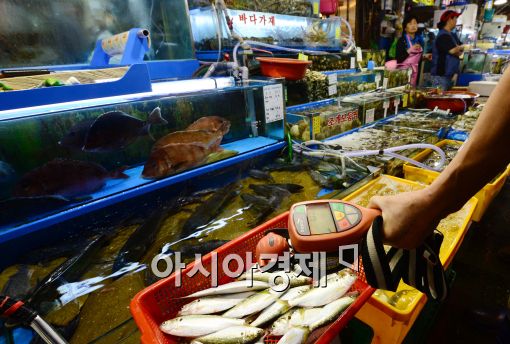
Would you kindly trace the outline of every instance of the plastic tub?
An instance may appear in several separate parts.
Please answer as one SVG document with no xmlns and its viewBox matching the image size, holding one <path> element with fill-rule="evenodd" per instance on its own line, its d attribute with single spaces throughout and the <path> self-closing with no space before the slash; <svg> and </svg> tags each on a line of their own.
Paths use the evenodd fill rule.
<svg viewBox="0 0 510 344">
<path fill-rule="evenodd" d="M 484 214 L 494 198 L 496 197 L 504 185 L 507 178 L 510 173 L 510 165 L 508 165 L 507 169 L 502 173 L 497 178 L 486 185 L 474 196 L 479 201 L 472 217 L 473 222 L 480 222 Z M 404 166 L 404 177 L 405 179 L 429 185 L 439 176 L 439 172 L 427 170 L 406 163 Z M 427 148 L 412 158 L 421 162 L 425 160 L 430 153 L 433 151 Z M 436 146 L 441 147 L 452 143 L 463 144 L 460 141 L 444 140 L 437 143 Z"/>
<path fill-rule="evenodd" d="M 374 331 L 373 343 L 397 343 L 403 340 L 427 301 L 426 295 L 416 290 L 416 295 L 402 310 L 373 296 L 368 301 L 357 314 L 356 317 L 371 326 Z M 366 206 L 370 194 L 383 195 L 394 194 L 421 189 L 425 185 L 391 176 L 383 175 L 364 186 L 343 200 Z M 457 216 L 458 229 L 453 231 L 451 236 L 446 234 L 440 253 L 440 258 L 445 268 L 450 264 L 468 230 L 471 218 L 476 207 L 477 200 L 472 198 L 461 211 L 449 216 Z M 401 282 L 397 290 L 398 291 L 415 289 Z M 443 220 L 438 227 L 440 230 L 450 224 Z M 384 292 L 390 297 L 396 293 Z M 381 185 L 388 185 L 387 188 Z"/>
<path fill-rule="evenodd" d="M 439 109 L 446 110 L 450 109 L 452 113 L 462 113 L 468 111 L 469 107 L 473 105 L 475 101 L 479 96 L 479 94 L 471 92 L 465 91 L 446 91 L 440 94 L 430 94 L 425 96 L 426 108 L 433 109 L 437 106 Z"/>
<path fill-rule="evenodd" d="M 309 61 L 305 61 L 296 59 L 286 58 L 278 58 L 260 57 L 255 58 L 260 62 L 261 73 L 265 76 L 272 77 L 283 77 L 289 80 L 297 80 L 302 79 L 305 75 L 307 67 L 313 62 Z"/>
<path fill-rule="evenodd" d="M 141 343 L 178 343 L 178 338 L 167 335 L 160 331 L 159 326 L 163 321 L 174 317 L 183 304 L 191 300 L 178 298 L 210 287 L 211 283 L 210 279 L 201 274 L 195 274 L 192 278 L 186 274 L 193 269 L 194 263 L 190 263 L 181 273 L 181 288 L 175 287 L 176 273 L 148 287 L 136 295 L 130 306 L 131 312 L 142 334 Z M 268 229 L 281 228 L 286 228 L 289 213 L 286 212 L 235 239 L 217 249 L 218 283 L 223 284 L 233 280 L 223 272 L 221 267 L 227 255 L 235 253 L 242 256 L 247 252 L 254 252 L 258 242 L 265 234 Z M 311 339 L 316 343 L 325 344 L 331 342 L 342 329 L 370 297 L 374 289 L 367 285 L 363 270 L 360 268 L 359 277 L 351 290 L 358 290 L 360 294 L 354 303 L 334 322 L 327 326 L 321 327 L 310 334 L 309 340 Z M 208 254 L 202 258 L 202 266 L 207 269 L 211 267 L 212 254 Z M 276 343 L 276 337 L 265 338 L 265 343 Z M 235 272 L 238 264 L 231 260 L 230 270 Z"/>
</svg>

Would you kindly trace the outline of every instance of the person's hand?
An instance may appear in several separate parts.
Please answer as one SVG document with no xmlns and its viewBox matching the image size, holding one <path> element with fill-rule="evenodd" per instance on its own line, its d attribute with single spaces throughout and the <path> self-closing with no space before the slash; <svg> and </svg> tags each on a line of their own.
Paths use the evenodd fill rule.
<svg viewBox="0 0 510 344">
<path fill-rule="evenodd" d="M 415 49 L 421 49 L 421 45 L 419 44 L 414 44 L 413 47 Z"/>
<path fill-rule="evenodd" d="M 415 248 L 421 244 L 433 231 L 441 219 L 438 213 L 436 215 L 434 204 L 430 201 L 425 189 L 412 192 L 404 193 L 392 196 L 386 196 L 382 197 L 378 196 L 372 198 L 369 203 L 368 207 L 371 208 L 381 209 L 384 226 L 383 230 L 385 243 L 394 247 L 409 249 Z"/>
<path fill-rule="evenodd" d="M 426 53 L 428 54 L 424 54 L 423 57 L 424 60 L 432 61 L 432 54 L 430 53 Z"/>
</svg>

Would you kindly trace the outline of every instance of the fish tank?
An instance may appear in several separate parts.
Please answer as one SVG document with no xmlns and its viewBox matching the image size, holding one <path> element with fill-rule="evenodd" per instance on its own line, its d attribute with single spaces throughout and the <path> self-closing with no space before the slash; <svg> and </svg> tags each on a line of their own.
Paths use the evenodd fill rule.
<svg viewBox="0 0 510 344">
<path fill-rule="evenodd" d="M 75 212 L 80 212 L 88 206 L 101 207 L 103 201 L 112 202 L 149 191 L 153 188 L 197 175 L 228 159 L 248 159 L 253 152 L 283 140 L 284 101 L 282 84 L 272 81 L 254 81 L 238 86 L 231 78 L 154 83 L 152 93 L 48 105 L 0 112 L 0 142 L 1 192 L 0 235 L 12 235 L 18 226 L 29 226 L 38 221 L 49 223 Z"/>
<path fill-rule="evenodd" d="M 345 107 L 340 105 L 337 99 L 329 100 L 292 107 L 287 108 L 286 121 L 286 131 L 291 134 L 292 139 L 298 141 L 319 140 L 323 140 L 358 127 L 362 124 L 358 116 L 358 107 Z"/>
<path fill-rule="evenodd" d="M 434 144 L 438 142 L 437 131 L 429 130 L 422 130 L 390 126 L 386 126 L 385 123 L 377 123 L 367 127 L 363 127 L 356 131 L 330 141 L 330 143 L 339 145 L 346 150 L 377 150 L 409 144 L 418 143 L 427 143 Z M 398 176 L 402 174 L 403 166 L 404 162 L 400 160 L 382 155 L 384 156 L 370 156 L 359 158 L 354 158 L 355 161 L 366 165 L 378 167 L 384 170 L 388 174 Z M 420 150 L 406 150 L 398 153 L 409 157 L 415 154 Z"/>
<path fill-rule="evenodd" d="M 0 68 L 20 68 L 35 66 L 90 64 L 96 41 L 128 30 L 135 27 L 147 29 L 150 33 L 151 44 L 148 52 L 145 56 L 146 60 L 194 59 L 193 44 L 186 0 L 176 0 L 172 1 L 160 0 L 149 1 L 141 0 L 126 1 L 122 0 L 114 0 L 106 2 L 91 0 L 69 1 L 65 0 L 47 1 L 28 0 L 24 1 L 6 0 L 2 2 L 2 19 L 0 23 L 1 40 L 3 48 L 0 54 Z"/>
<path fill-rule="evenodd" d="M 303 79 L 293 81 L 287 80 L 285 84 L 286 86 L 286 102 L 287 106 L 292 106 L 331 98 L 337 95 L 336 83 L 332 85 L 327 75 L 323 73 L 315 71 L 307 70 Z"/>
<path fill-rule="evenodd" d="M 419 112 L 407 111 L 406 113 L 400 114 L 387 120 L 385 124 L 388 125 L 392 125 L 400 127 L 412 128 L 430 130 L 438 130 L 442 128 L 447 128 L 451 126 L 456 120 L 458 116 L 452 115 L 447 115 L 449 116 L 427 112 Z"/>
<path fill-rule="evenodd" d="M 283 144 L 278 149 L 218 170 L 212 170 L 200 177 L 156 189 L 149 193 L 76 217 L 23 237 L 0 243 L 0 290 L 5 294 L 25 300 L 70 343 L 113 343 L 140 342 L 140 334 L 130 314 L 129 304 L 135 294 L 163 277 L 155 275 L 150 263 L 159 254 L 165 254 L 173 262 L 177 262 L 177 251 L 183 264 L 193 261 L 196 253 L 204 255 L 273 217 L 286 211 L 293 203 L 320 198 L 340 198 L 376 177 L 381 172 L 371 172 L 360 165 L 348 166 L 344 177 L 341 173 L 341 165 L 325 161 L 279 155 Z M 17 327 L 5 327 L 0 323 L 0 343 L 29 343 L 35 337 L 32 331 Z"/>
<path fill-rule="evenodd" d="M 412 70 L 411 68 L 401 68 L 403 69 L 389 70 L 385 69 L 384 72 L 383 85 L 382 87 L 386 89 L 394 88 L 409 85 L 410 81 Z"/>
<path fill-rule="evenodd" d="M 238 10 L 248 10 L 252 11 L 272 13 L 306 17 L 319 16 L 320 0 L 280 0 L 276 1 L 266 0 L 253 1 L 249 0 L 226 0 L 225 3 L 228 8 Z M 193 9 L 210 5 L 209 1 L 197 0 L 188 0 L 188 5 L 190 9 Z"/>
<path fill-rule="evenodd" d="M 333 18 L 321 19 L 247 10 L 228 9 L 227 12 L 232 21 L 236 33 L 246 40 L 251 40 L 263 43 L 288 47 L 329 48 L 340 50 L 341 30 L 341 23 L 339 18 Z M 190 10 L 190 19 L 195 48 L 198 52 L 219 50 L 221 42 L 221 48 L 232 48 L 237 43 L 232 39 L 223 12 L 219 17 L 211 7 L 202 7 Z M 221 39 L 217 36 L 221 33 Z"/>
<path fill-rule="evenodd" d="M 376 73 L 372 72 L 359 72 L 361 73 L 344 74 L 339 74 L 337 78 L 337 88 L 339 96 L 343 96 L 375 90 L 382 79 L 378 78 L 376 80 Z"/>
<path fill-rule="evenodd" d="M 362 68 L 366 68 L 368 64 L 368 61 L 372 61 L 374 62 L 376 67 L 384 66 L 386 61 L 386 50 L 383 49 L 379 50 L 374 50 L 362 49 L 362 60 L 360 61 L 359 62 Z"/>
<path fill-rule="evenodd" d="M 368 93 L 344 97 L 340 98 L 340 101 L 343 106 L 358 106 L 359 110 L 358 109 L 359 116 L 363 124 L 368 124 L 385 118 L 398 112 L 398 104 L 400 101 L 400 96 L 385 92 L 376 92 L 372 93 Z"/>
<path fill-rule="evenodd" d="M 356 57 L 354 53 L 332 53 L 325 55 L 308 55 L 308 60 L 313 62 L 312 63 L 309 70 L 316 71 L 330 71 L 343 70 L 356 69 Z"/>
<path fill-rule="evenodd" d="M 489 71 L 491 66 L 491 58 L 486 52 L 474 50 L 469 52 L 465 53 L 462 61 L 461 72 L 468 74 L 480 74 Z"/>
</svg>

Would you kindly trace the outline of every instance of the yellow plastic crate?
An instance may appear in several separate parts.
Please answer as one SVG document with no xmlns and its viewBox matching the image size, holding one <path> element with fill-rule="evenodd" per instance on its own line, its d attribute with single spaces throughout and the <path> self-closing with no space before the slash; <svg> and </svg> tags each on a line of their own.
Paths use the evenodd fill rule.
<svg viewBox="0 0 510 344">
<path fill-rule="evenodd" d="M 374 331 L 374 337 L 372 343 L 398 343 L 403 340 L 427 301 L 426 295 L 407 285 L 401 281 L 397 289 L 397 293 L 404 290 L 414 291 L 412 299 L 406 304 L 398 308 L 373 295 L 357 314 L 356 317 L 370 326 Z M 469 227 L 473 213 L 476 207 L 477 200 L 473 197 L 460 211 L 449 216 L 447 220 L 443 220 L 437 228 L 444 233 L 445 237 L 440 252 L 440 258 L 445 268 L 450 264 L 460 245 Z M 382 175 L 361 188 L 343 200 L 366 206 L 372 195 L 389 195 L 421 189 L 424 185 L 392 176 Z M 389 299 L 396 293 L 384 291 Z M 447 231 L 448 226 L 451 230 Z"/>
<path fill-rule="evenodd" d="M 483 187 L 474 197 L 478 199 L 478 204 L 473 216 L 472 220 L 478 222 L 481 220 L 485 212 L 493 200 L 503 187 L 507 178 L 510 173 L 510 165 L 508 165 L 507 169 L 495 180 Z M 414 166 L 408 163 L 406 163 L 403 168 L 404 172 L 404 177 L 405 179 L 429 185 L 439 176 L 439 172 L 427 170 Z M 413 159 L 421 162 L 425 160 L 428 155 L 432 153 L 432 149 L 426 149 L 414 156 Z M 460 141 L 444 140 L 435 144 L 440 148 L 448 144 L 456 143 L 463 144 Z"/>
</svg>

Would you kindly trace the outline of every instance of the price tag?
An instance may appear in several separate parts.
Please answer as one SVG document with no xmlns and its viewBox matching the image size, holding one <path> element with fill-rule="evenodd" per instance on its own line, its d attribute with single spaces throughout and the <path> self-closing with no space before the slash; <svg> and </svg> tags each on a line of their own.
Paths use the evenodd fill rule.
<svg viewBox="0 0 510 344">
<path fill-rule="evenodd" d="M 408 75 L 408 80 L 409 84 L 411 82 L 412 70 L 413 69 L 408 69 L 407 73 Z"/>
<path fill-rule="evenodd" d="M 307 61 L 308 61 L 308 56 L 304 54 L 300 53 L 298 55 L 298 60 Z"/>
<path fill-rule="evenodd" d="M 381 79 L 381 74 L 377 73 L 376 72 L 375 79 L 376 87 L 378 88 L 380 87 Z"/>
<path fill-rule="evenodd" d="M 337 74 L 335 73 L 331 73 L 333 74 L 328 74 L 328 77 L 329 85 L 337 84 Z"/>
<path fill-rule="evenodd" d="M 408 100 L 408 95 L 406 92 L 403 96 L 403 100 L 402 101 L 404 109 L 406 106 L 407 108 Z"/>
<path fill-rule="evenodd" d="M 400 103 L 400 99 L 399 97 L 395 99 L 394 99 L 395 115 L 398 113 L 398 108 Z"/>
<path fill-rule="evenodd" d="M 335 85 L 330 85 L 328 89 L 329 96 L 336 95 L 337 93 L 337 84 L 333 84 Z"/>
<path fill-rule="evenodd" d="M 314 135 L 320 133 L 321 131 L 321 117 L 319 116 L 315 116 L 313 119 L 313 133 Z"/>
<path fill-rule="evenodd" d="M 383 102 L 384 114 L 384 118 L 388 117 L 387 116 L 388 110 L 390 105 L 390 101 L 388 99 Z"/>
<path fill-rule="evenodd" d="M 375 110 L 374 108 L 366 111 L 365 121 L 365 125 L 366 124 L 373 122 L 374 122 L 375 116 Z"/>
<path fill-rule="evenodd" d="M 341 35 L 341 31 L 340 27 L 337 27 L 335 31 L 335 39 L 340 39 Z"/>
<path fill-rule="evenodd" d="M 379 88 L 380 86 L 381 78 L 381 74 L 377 73 L 376 72 L 375 78 L 376 88 Z"/>
<path fill-rule="evenodd" d="M 360 47 L 357 47 L 356 50 L 356 59 L 359 61 L 363 60 L 362 53 L 362 51 Z"/>
<path fill-rule="evenodd" d="M 281 84 L 272 85 L 264 86 L 263 89 L 264 102 L 265 116 L 266 123 L 270 123 L 278 121 L 283 120 L 284 116 L 284 101 L 283 88 Z"/>
<path fill-rule="evenodd" d="M 382 86 L 385 90 L 388 86 L 388 82 L 389 80 L 388 78 L 384 78 L 383 81 L 383 86 Z"/>
<path fill-rule="evenodd" d="M 354 56 L 352 56 L 350 60 L 350 68 L 353 69 L 356 67 L 356 60 Z"/>
<path fill-rule="evenodd" d="M 313 5 L 313 14 L 315 15 L 319 14 L 319 4 L 318 2 L 314 2 Z"/>
</svg>

